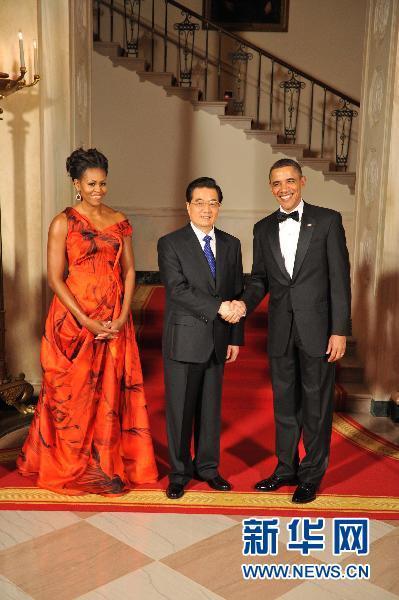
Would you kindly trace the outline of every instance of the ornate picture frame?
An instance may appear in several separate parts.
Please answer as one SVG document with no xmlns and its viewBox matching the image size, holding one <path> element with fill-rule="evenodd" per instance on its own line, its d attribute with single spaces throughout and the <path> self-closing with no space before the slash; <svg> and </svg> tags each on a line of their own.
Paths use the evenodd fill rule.
<svg viewBox="0 0 399 600">
<path fill-rule="evenodd" d="M 284 32 L 288 31 L 288 22 L 289 0 L 203 0 L 203 16 L 218 25 L 224 29 L 232 31 L 269 31 Z"/>
</svg>

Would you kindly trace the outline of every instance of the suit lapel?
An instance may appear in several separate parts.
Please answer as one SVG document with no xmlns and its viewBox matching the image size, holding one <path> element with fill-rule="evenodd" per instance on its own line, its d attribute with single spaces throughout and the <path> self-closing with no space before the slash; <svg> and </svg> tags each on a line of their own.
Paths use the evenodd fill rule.
<svg viewBox="0 0 399 600">
<path fill-rule="evenodd" d="M 304 207 L 301 222 L 300 232 L 299 235 L 295 259 L 293 274 L 292 279 L 295 279 L 301 267 L 309 247 L 312 237 L 314 229 L 316 223 L 315 219 L 311 217 L 309 213 L 311 212 L 308 204 L 304 203 Z"/>
<path fill-rule="evenodd" d="M 291 279 L 289 274 L 286 269 L 284 259 L 282 255 L 280 244 L 279 235 L 279 224 L 277 220 L 277 211 L 274 215 L 269 226 L 269 243 L 274 257 L 281 271 L 286 278 Z"/>
<path fill-rule="evenodd" d="M 228 248 L 226 242 L 220 234 L 219 230 L 215 228 L 216 248 L 216 288 L 219 292 L 221 286 L 223 270 L 226 268 L 226 261 Z"/>
<path fill-rule="evenodd" d="M 198 268 L 202 270 L 205 276 L 210 284 L 214 289 L 215 285 L 215 281 L 213 277 L 206 257 L 199 241 L 192 228 L 189 223 L 186 227 L 186 245 L 188 249 L 192 255 L 194 259 L 194 268 L 197 269 Z M 215 253 L 218 254 L 218 251 Z"/>
</svg>

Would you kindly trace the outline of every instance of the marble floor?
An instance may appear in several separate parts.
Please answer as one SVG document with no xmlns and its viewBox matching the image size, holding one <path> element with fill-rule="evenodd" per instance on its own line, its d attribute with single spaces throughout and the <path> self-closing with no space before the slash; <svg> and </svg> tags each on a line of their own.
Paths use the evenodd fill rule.
<svg viewBox="0 0 399 600">
<path fill-rule="evenodd" d="M 238 516 L 141 513 L 105 513 L 42 511 L 1 511 L 0 519 L 0 600 L 131 600 L 245 600 L 250 598 L 328 600 L 393 600 L 399 597 L 399 571 L 396 564 L 399 551 L 399 521 L 370 521 L 370 555 L 363 557 L 345 554 L 334 557 L 328 542 L 325 550 L 311 551 L 308 557 L 287 549 L 288 535 L 286 525 L 290 518 L 281 516 L 277 556 L 243 557 L 242 518 Z M 358 581 L 298 580 L 269 580 L 245 581 L 240 567 L 243 562 L 291 564 L 325 564 L 338 563 L 343 567 L 348 564 L 369 563 L 371 579 Z M 331 519 L 326 519 L 325 534 L 327 543 L 331 535 Z"/>
</svg>

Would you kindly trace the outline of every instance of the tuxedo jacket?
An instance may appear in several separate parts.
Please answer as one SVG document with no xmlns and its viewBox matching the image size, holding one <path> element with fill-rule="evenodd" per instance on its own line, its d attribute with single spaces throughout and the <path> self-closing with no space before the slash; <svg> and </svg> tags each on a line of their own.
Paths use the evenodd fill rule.
<svg viewBox="0 0 399 600">
<path fill-rule="evenodd" d="M 291 328 L 293 314 L 301 341 L 306 352 L 312 356 L 323 356 L 326 352 L 329 336 L 333 334 L 342 335 L 351 335 L 350 307 L 351 303 L 349 259 L 341 215 L 336 211 L 304 203 L 304 206 L 292 278 L 287 271 L 280 247 L 277 211 L 255 224 L 254 230 L 253 266 L 249 283 L 242 297 L 246 304 L 248 312 L 254 309 L 268 291 L 270 293 L 269 306 L 268 349 L 269 355 L 274 357 L 282 356 L 286 349 Z"/>
<path fill-rule="evenodd" d="M 222 320 L 217 314 L 222 301 L 239 298 L 243 291 L 243 273 L 240 241 L 231 235 L 215 228 L 216 250 L 216 281 L 213 277 L 202 247 L 190 224 L 161 238 L 158 242 L 158 260 L 161 279 L 166 289 L 166 302 L 163 338 L 163 353 L 167 358 L 178 361 L 198 363 L 207 361 L 214 351 L 218 362 L 225 362 L 228 344 L 243 345 L 243 323 L 232 325 Z"/>
</svg>

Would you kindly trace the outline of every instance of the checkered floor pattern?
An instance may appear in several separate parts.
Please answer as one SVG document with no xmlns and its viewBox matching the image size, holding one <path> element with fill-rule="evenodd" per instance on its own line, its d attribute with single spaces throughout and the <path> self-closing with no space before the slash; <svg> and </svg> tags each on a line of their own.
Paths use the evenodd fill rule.
<svg viewBox="0 0 399 600">
<path fill-rule="evenodd" d="M 277 556 L 243 558 L 242 518 L 237 516 L 184 514 L 60 512 L 56 511 L 1 511 L 0 519 L 0 598 L 16 600 L 131 600 L 246 600 L 250 598 L 326 600 L 392 600 L 399 597 L 399 571 L 397 567 L 399 552 L 399 521 L 370 521 L 370 553 L 366 558 L 347 554 L 334 557 L 328 543 L 324 551 L 313 551 L 306 557 L 287 548 L 288 536 L 287 523 L 291 518 L 280 517 L 280 531 Z M 339 563 L 344 567 L 348 564 L 369 563 L 371 579 L 362 581 L 296 580 L 243 580 L 241 567 L 242 563 L 321 564 Z M 325 531 L 326 541 L 331 538 L 331 519 L 326 519 Z"/>
</svg>

